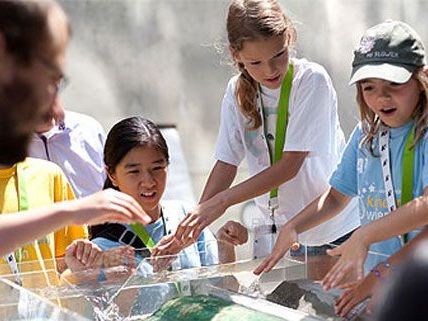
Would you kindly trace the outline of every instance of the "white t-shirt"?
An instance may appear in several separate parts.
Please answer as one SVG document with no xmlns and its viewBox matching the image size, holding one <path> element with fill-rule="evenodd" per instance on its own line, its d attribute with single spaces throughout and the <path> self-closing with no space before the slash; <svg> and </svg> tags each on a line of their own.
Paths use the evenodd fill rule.
<svg viewBox="0 0 428 321">
<path fill-rule="evenodd" d="M 51 161 L 60 166 L 63 170 L 71 184 L 77 198 L 87 196 L 102 190 L 106 176 L 104 171 L 103 150 L 106 137 L 105 133 L 101 125 L 92 117 L 75 112 L 65 111 L 64 128 L 60 128 L 56 125 L 49 131 L 41 135 L 34 134 L 29 149 L 29 156 L 43 159 Z"/>
<path fill-rule="evenodd" d="M 276 212 L 276 222 L 280 225 L 289 220 L 329 188 L 328 180 L 331 174 L 336 167 L 345 144 L 344 135 L 340 127 L 337 112 L 337 97 L 330 78 L 323 67 L 315 63 L 302 59 L 293 59 L 294 72 L 289 104 L 289 116 L 284 151 L 301 151 L 309 153 L 296 177 L 279 187 L 279 208 Z M 246 158 L 250 175 L 254 176 L 270 166 L 269 152 L 263 127 L 253 130 L 246 129 L 247 120 L 240 112 L 236 102 L 235 87 L 238 76 L 234 76 L 229 82 L 222 104 L 221 120 L 215 156 L 218 160 L 237 166 Z M 299 235 L 299 242 L 306 245 L 320 245 L 333 241 L 360 226 L 357 200 L 353 200 L 340 214 L 323 224 Z M 275 124 L 280 90 L 271 90 L 262 86 L 262 96 L 267 123 Z M 261 212 L 264 224 L 270 224 L 268 204 L 269 192 L 254 199 Z M 275 136 L 275 125 L 268 125 L 268 137 Z M 259 99 L 257 108 L 261 108 Z"/>
</svg>

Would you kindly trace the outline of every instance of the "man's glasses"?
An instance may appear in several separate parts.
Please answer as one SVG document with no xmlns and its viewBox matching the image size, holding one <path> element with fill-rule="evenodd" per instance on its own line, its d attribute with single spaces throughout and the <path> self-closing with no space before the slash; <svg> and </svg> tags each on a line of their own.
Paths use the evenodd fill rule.
<svg viewBox="0 0 428 321">
<path fill-rule="evenodd" d="M 60 67 L 56 65 L 46 58 L 40 55 L 35 56 L 37 62 L 39 63 L 46 69 L 54 76 L 54 79 L 60 79 L 55 82 L 54 87 L 52 91 L 52 93 L 58 94 L 62 92 L 68 86 L 70 82 L 69 78 L 65 75 L 63 71 Z"/>
<path fill-rule="evenodd" d="M 70 82 L 69 78 L 65 75 L 63 75 L 61 79 L 57 82 L 55 86 L 56 88 L 56 93 L 59 94 L 63 92 L 69 84 Z"/>
</svg>

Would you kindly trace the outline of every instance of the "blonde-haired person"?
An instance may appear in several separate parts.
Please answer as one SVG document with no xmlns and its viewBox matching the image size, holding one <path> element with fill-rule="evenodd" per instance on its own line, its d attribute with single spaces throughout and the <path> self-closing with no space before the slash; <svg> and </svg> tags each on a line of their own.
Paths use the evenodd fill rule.
<svg viewBox="0 0 428 321">
<path fill-rule="evenodd" d="M 172 253 L 196 238 L 204 228 L 220 217 L 230 206 L 254 198 L 261 214 L 261 220 L 254 219 L 255 230 L 254 257 L 263 257 L 270 253 L 277 234 L 276 230 L 321 194 L 328 186 L 328 179 L 338 162 L 345 143 L 337 113 L 337 97 L 331 80 L 325 69 L 317 63 L 291 57 L 296 43 L 296 31 L 291 21 L 285 14 L 277 0 L 234 0 L 230 3 L 227 19 L 227 29 L 230 52 L 239 73 L 230 79 L 222 103 L 221 120 L 215 156 L 216 161 L 205 187 L 199 204 L 181 223 L 174 236 L 162 241 L 158 248 L 159 253 Z M 325 254 L 326 243 L 340 241 L 360 225 L 356 201 L 333 220 L 300 237 L 299 242 L 312 247 L 308 250 L 314 254 Z M 249 169 L 250 178 L 236 185 L 231 186 L 241 162 L 246 159 Z M 233 233 L 225 233 L 229 236 L 223 239 L 233 244 L 241 242 L 232 240 Z M 283 97 L 288 90 L 289 94 L 288 104 Z M 281 120 L 281 115 L 288 115 L 288 120 Z M 279 193 L 271 192 L 277 188 Z"/>
<path fill-rule="evenodd" d="M 375 252 L 391 255 L 400 250 L 407 239 L 413 236 L 414 232 L 403 236 L 401 234 L 427 224 L 426 212 L 427 202 L 424 198 L 417 199 L 396 210 L 396 207 L 427 193 L 428 173 L 426 158 L 428 154 L 428 145 L 426 141 L 428 82 L 424 47 L 418 34 L 408 25 L 399 21 L 386 21 L 367 30 L 354 53 L 353 69 L 350 84 L 357 84 L 357 101 L 360 109 L 361 121 L 354 130 L 337 169 L 330 180 L 331 187 L 319 198 L 312 203 L 283 227 L 273 253 L 259 266 L 256 272 L 269 271 L 290 246 L 296 235 L 332 218 L 346 205 L 353 196 L 359 196 L 362 209 L 361 218 L 363 226 L 352 235 L 350 239 L 340 247 L 328 253 L 342 256 L 323 281 L 326 289 L 337 286 L 354 270 L 359 278 L 363 277 L 363 265 L 369 248 Z M 372 258 L 366 262 L 366 271 L 378 264 L 386 265 Z"/>
</svg>

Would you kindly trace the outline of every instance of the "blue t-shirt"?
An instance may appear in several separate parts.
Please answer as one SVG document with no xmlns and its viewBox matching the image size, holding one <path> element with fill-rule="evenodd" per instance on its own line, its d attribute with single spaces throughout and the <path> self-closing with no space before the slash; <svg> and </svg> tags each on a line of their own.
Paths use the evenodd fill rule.
<svg viewBox="0 0 428 321">
<path fill-rule="evenodd" d="M 181 270 L 191 268 L 218 264 L 218 251 L 217 242 L 213 234 L 207 228 L 203 230 L 196 243 L 191 245 L 184 249 L 178 254 L 178 258 L 172 263 L 172 268 Z M 162 209 L 163 217 L 152 223 L 144 227 L 155 243 L 158 243 L 162 237 L 175 231 L 178 225 L 191 207 L 190 205 L 180 201 L 169 200 L 167 201 L 162 201 Z M 159 307 L 160 303 L 176 297 L 178 288 L 172 283 L 158 284 L 151 286 L 145 286 L 135 298 L 132 304 L 132 314 L 144 314 L 151 313 L 155 308 Z M 143 255 L 136 253 L 136 261 L 138 268 L 136 274 L 142 277 L 146 277 L 153 274 L 153 268 L 149 259 L 145 259 L 150 255 L 146 250 Z M 104 251 L 123 245 L 122 243 L 113 241 L 102 237 L 98 237 L 91 240 L 96 244 Z M 129 225 L 125 225 L 128 230 L 132 230 Z"/>
<path fill-rule="evenodd" d="M 218 251 L 217 242 L 214 236 L 207 227 L 200 235 L 196 243 L 191 245 L 183 250 L 178 254 L 178 258 L 173 264 L 173 268 L 178 269 L 184 269 L 204 266 L 213 265 L 218 263 Z M 166 235 L 175 232 L 176 227 L 185 216 L 187 212 L 188 208 L 184 202 L 174 201 L 162 201 L 163 217 L 152 223 L 145 226 L 147 232 L 156 244 Z M 124 244 L 101 237 L 97 237 L 91 240 L 104 251 L 108 250 L 115 247 L 123 246 Z M 153 273 L 150 265 L 147 261 L 147 264 L 143 264 L 139 267 L 139 271 L 144 275 Z M 138 266 L 142 260 L 150 255 L 148 252 L 143 255 L 136 253 L 136 262 Z M 133 231 L 129 225 L 124 225 L 129 231 Z"/>
<path fill-rule="evenodd" d="M 330 185 L 341 193 L 351 197 L 358 196 L 360 203 L 360 212 L 361 224 L 366 224 L 389 214 L 385 193 L 381 162 L 378 150 L 378 137 L 374 137 L 373 146 L 375 157 L 369 151 L 365 145 L 359 147 L 363 136 L 361 124 L 357 124 L 349 140 L 338 167 L 330 179 Z M 412 121 L 401 127 L 390 129 L 390 154 L 391 172 L 397 205 L 400 206 L 402 178 L 402 164 L 403 152 L 409 132 L 413 128 L 414 122 Z M 413 197 L 415 198 L 421 195 L 428 184 L 428 170 L 427 166 L 428 148 L 426 134 L 415 147 L 413 187 Z M 396 237 L 384 241 L 372 244 L 369 250 L 380 253 L 390 255 L 398 251 L 402 246 L 400 238 Z M 368 269 L 372 268 L 376 264 L 373 260 L 365 265 Z"/>
</svg>

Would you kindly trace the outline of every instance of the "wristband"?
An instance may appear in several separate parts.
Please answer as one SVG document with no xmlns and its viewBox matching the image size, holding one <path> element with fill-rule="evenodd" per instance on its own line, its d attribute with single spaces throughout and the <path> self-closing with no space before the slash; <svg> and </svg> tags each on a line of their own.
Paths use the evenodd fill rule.
<svg viewBox="0 0 428 321">
<path fill-rule="evenodd" d="M 374 268 L 369 272 L 374 273 L 377 278 L 381 278 L 381 276 L 382 276 L 380 271 L 378 269 Z"/>
<path fill-rule="evenodd" d="M 102 282 L 107 280 L 106 276 L 103 269 L 100 269 L 100 271 L 97 278 L 97 282 Z"/>
<path fill-rule="evenodd" d="M 382 266 L 387 269 L 391 267 L 391 264 L 389 262 L 385 261 L 384 261 L 380 263 L 374 268 L 369 272 L 374 273 L 377 278 L 381 278 L 382 276 L 382 275 L 378 268 L 376 268 L 380 265 L 384 265 Z"/>
</svg>

